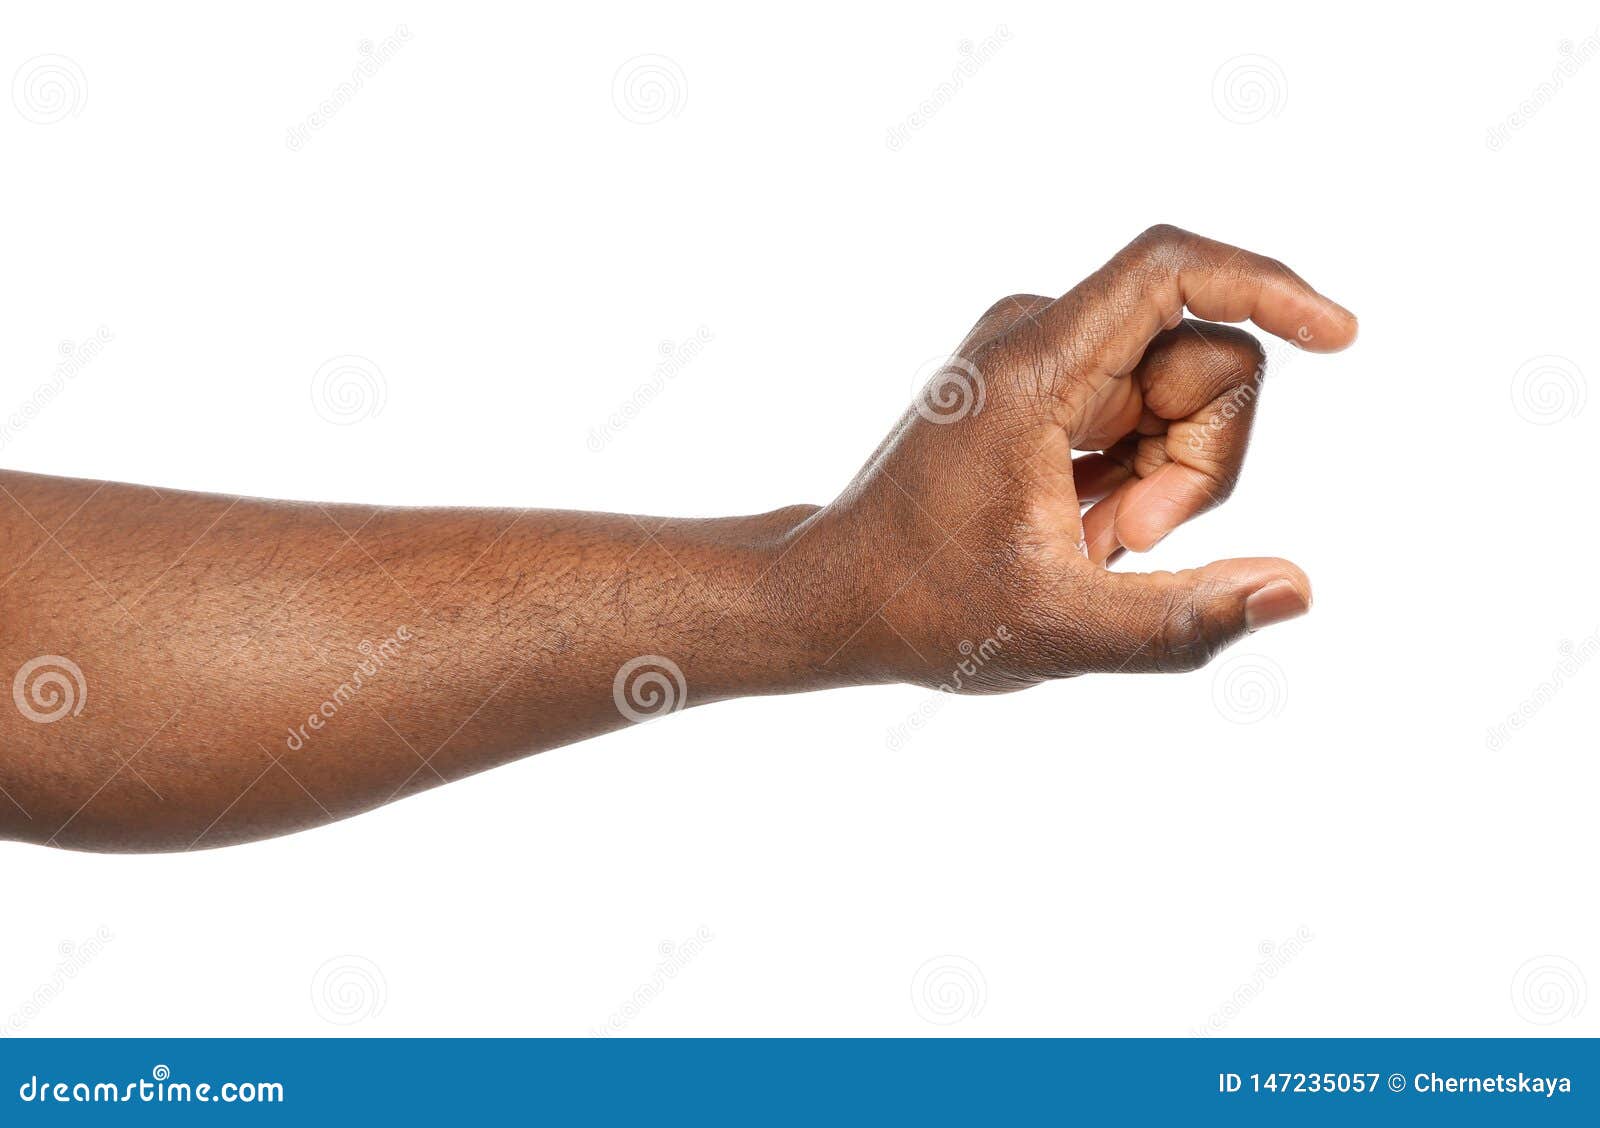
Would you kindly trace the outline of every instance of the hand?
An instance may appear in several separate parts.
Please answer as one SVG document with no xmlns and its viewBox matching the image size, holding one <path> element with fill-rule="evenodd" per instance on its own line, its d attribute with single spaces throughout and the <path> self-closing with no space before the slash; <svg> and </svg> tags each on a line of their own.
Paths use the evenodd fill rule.
<svg viewBox="0 0 1600 1128">
<path fill-rule="evenodd" d="M 843 495 L 819 514 L 803 538 L 837 563 L 829 570 L 859 578 L 827 664 L 843 663 L 867 677 L 992 692 L 1089 672 L 1190 670 L 1247 632 L 1306 612 L 1312 596 L 1306 574 L 1285 559 L 1229 559 L 1178 573 L 1131 574 L 1106 570 L 1124 550 L 1147 551 L 1176 527 L 1228 498 L 1241 470 L 1262 375 L 1264 352 L 1251 334 L 1216 322 L 1248 320 L 1308 351 L 1338 351 L 1356 338 L 1356 318 L 1316 292 L 1279 262 L 1161 225 L 1144 232 L 1098 271 L 1058 300 L 1024 294 L 1005 298 L 986 312 Z M 1184 308 L 1207 320 L 1183 320 Z"/>
</svg>

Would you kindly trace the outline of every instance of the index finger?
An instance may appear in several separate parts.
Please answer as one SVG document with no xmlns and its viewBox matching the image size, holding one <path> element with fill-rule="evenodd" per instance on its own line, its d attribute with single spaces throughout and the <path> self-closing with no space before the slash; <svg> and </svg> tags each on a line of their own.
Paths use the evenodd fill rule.
<svg viewBox="0 0 1600 1128">
<path fill-rule="evenodd" d="M 1356 338 L 1357 320 L 1351 312 L 1319 293 L 1281 262 L 1166 225 L 1149 228 L 1093 275 L 1038 314 L 1039 329 L 1060 355 L 1066 355 L 1078 375 L 1123 375 L 1135 365 L 1156 333 L 1177 323 L 1186 307 L 1196 316 L 1212 322 L 1250 322 L 1309 351 L 1330 352 L 1345 348 Z"/>
</svg>

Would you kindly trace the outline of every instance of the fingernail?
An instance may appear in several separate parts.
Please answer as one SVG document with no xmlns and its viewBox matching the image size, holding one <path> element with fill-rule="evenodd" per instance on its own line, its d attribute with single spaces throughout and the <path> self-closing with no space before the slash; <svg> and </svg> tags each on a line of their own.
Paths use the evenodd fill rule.
<svg viewBox="0 0 1600 1128">
<path fill-rule="evenodd" d="M 1245 602 L 1245 621 L 1247 630 L 1253 631 L 1301 616 L 1309 610 L 1308 602 L 1291 582 L 1279 579 L 1271 582 L 1251 594 Z"/>
</svg>

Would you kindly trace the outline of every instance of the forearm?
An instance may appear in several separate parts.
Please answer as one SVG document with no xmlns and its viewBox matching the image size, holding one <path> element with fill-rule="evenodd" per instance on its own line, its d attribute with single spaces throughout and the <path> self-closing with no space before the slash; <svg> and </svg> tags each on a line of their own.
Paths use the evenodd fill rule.
<svg viewBox="0 0 1600 1128">
<path fill-rule="evenodd" d="M 0 647 L 6 676 L 20 675 L 0 746 L 0 824 L 11 837 L 88 849 L 201 849 L 290 831 L 345 816 L 524 755 L 579 740 L 674 708 L 745 694 L 786 692 L 873 677 L 838 659 L 839 628 L 818 624 L 815 605 L 849 606 L 849 576 L 801 564 L 811 507 L 745 518 L 682 520 L 532 510 L 390 509 L 269 502 L 4 473 L 0 525 L 10 578 L 0 590 Z"/>
</svg>

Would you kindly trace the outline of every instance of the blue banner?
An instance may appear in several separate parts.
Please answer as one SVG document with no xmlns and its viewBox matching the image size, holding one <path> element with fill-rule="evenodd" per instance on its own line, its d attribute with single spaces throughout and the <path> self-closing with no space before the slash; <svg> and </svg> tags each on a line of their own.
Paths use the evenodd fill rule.
<svg viewBox="0 0 1600 1128">
<path fill-rule="evenodd" d="M 435 1122 L 490 1116 L 551 1123 L 854 1124 L 1170 1123 L 1177 1115 L 1230 1124 L 1331 1123 L 1600 1124 L 1600 1039 L 901 1039 L 653 1040 L 301 1039 L 8 1039 L 0 1043 L 0 1079 L 6 1123 L 248 1118 L 298 1123 Z"/>
</svg>

